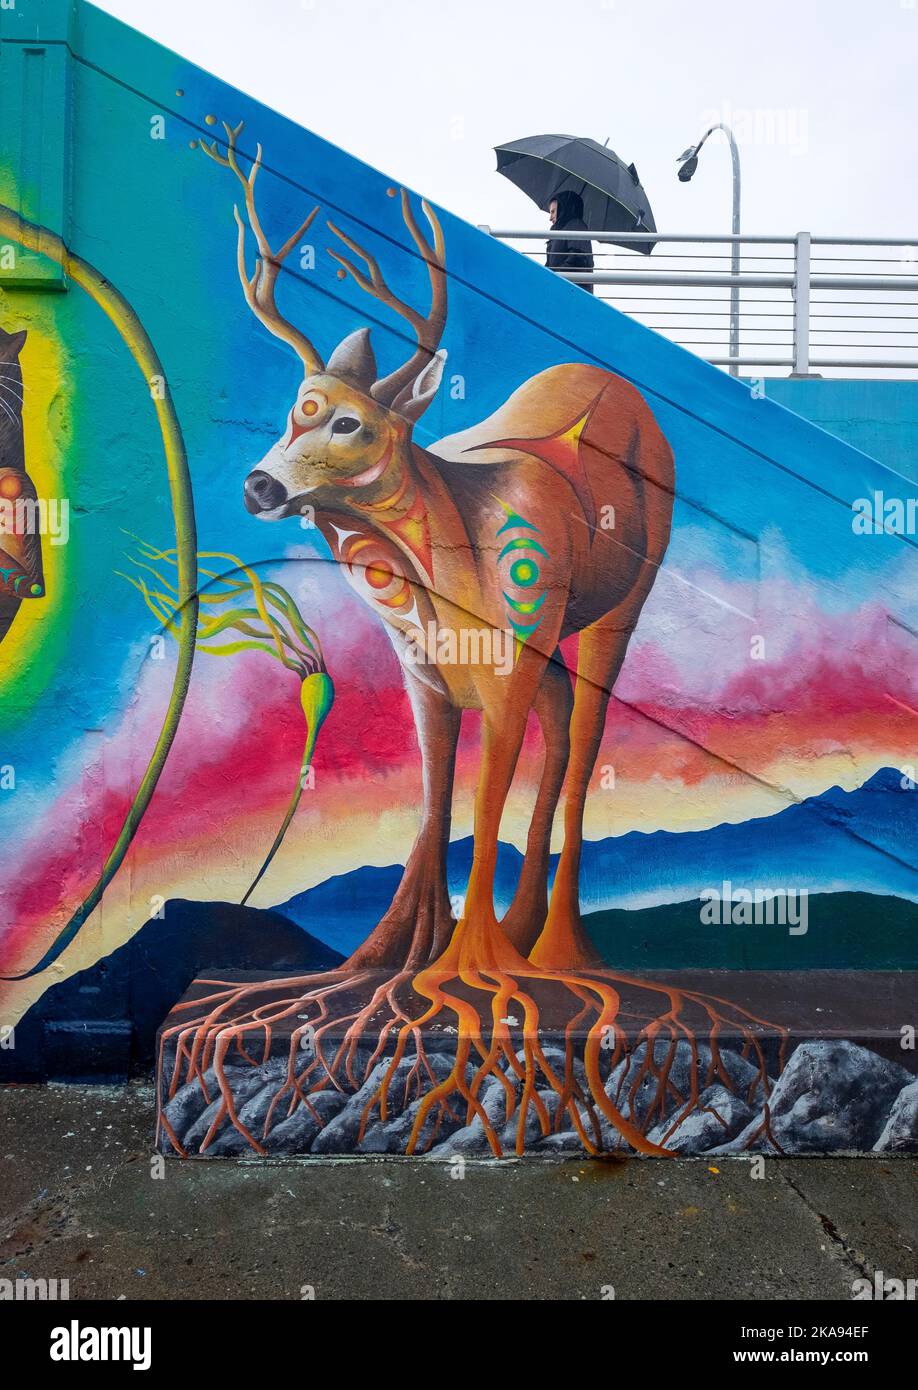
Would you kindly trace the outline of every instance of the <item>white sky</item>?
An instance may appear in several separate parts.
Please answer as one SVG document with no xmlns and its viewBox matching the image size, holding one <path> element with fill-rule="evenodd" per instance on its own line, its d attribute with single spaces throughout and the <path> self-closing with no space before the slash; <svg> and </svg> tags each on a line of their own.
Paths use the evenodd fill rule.
<svg viewBox="0 0 918 1390">
<path fill-rule="evenodd" d="M 743 174 L 743 231 L 918 237 L 917 157 L 918 0 L 509 0 L 154 0 L 97 0 L 103 9 L 474 223 L 541 228 L 545 217 L 494 170 L 493 144 L 546 130 L 606 139 L 621 156 L 636 163 L 661 231 L 730 231 L 730 162 L 721 136 L 711 137 L 692 184 L 676 182 L 676 157 L 714 119 L 732 120 L 740 137 Z"/>
</svg>

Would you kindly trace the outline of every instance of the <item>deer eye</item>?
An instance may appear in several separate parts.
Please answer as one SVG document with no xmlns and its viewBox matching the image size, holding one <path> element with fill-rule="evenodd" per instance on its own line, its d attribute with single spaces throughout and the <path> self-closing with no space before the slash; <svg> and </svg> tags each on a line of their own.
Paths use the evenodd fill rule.
<svg viewBox="0 0 918 1390">
<path fill-rule="evenodd" d="M 336 418 L 332 425 L 332 433 L 339 434 L 350 434 L 357 430 L 360 426 L 360 421 L 354 417 L 343 416 Z"/>
</svg>

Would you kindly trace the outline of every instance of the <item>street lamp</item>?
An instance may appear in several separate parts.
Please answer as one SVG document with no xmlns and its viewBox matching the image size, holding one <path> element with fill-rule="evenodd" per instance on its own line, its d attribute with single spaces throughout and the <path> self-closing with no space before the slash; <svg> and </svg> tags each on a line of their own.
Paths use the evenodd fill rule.
<svg viewBox="0 0 918 1390">
<path fill-rule="evenodd" d="M 678 158 L 678 179 L 683 182 L 690 181 L 698 166 L 698 155 L 707 138 L 716 130 L 724 131 L 730 145 L 732 165 L 732 232 L 735 239 L 740 237 L 740 213 L 741 181 L 739 151 L 731 128 L 723 123 L 717 123 L 709 128 L 696 144 L 683 152 Z M 734 359 L 739 356 L 739 301 L 740 243 L 738 239 L 732 242 L 731 259 L 731 277 L 734 281 L 730 293 L 729 356 Z M 735 376 L 739 375 L 738 363 L 730 362 L 729 373 Z"/>
</svg>

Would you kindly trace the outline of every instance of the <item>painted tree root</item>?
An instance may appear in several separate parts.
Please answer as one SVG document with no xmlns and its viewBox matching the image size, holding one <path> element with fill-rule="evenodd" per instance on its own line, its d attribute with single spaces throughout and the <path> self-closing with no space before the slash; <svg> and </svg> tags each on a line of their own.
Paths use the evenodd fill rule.
<svg viewBox="0 0 918 1390">
<path fill-rule="evenodd" d="M 311 1098 L 330 1089 L 353 1095 L 383 1058 L 390 1062 L 362 1112 L 358 1144 L 372 1120 L 390 1118 L 391 1081 L 402 1059 L 414 1057 L 400 1104 L 420 1101 L 404 1153 L 419 1154 L 433 1147 L 444 1117 L 479 1117 L 492 1153 L 501 1158 L 506 1150 L 479 1099 L 484 1080 L 494 1076 L 506 1089 L 505 1126 L 516 1115 L 515 1154 L 524 1154 L 527 1116 L 534 1111 L 542 1137 L 573 1127 L 589 1156 L 612 1156 L 625 1143 L 640 1154 L 672 1156 L 666 1141 L 687 1116 L 699 1108 L 701 1091 L 716 1082 L 736 1092 L 719 1047 L 724 1034 L 756 1072 L 747 1100 L 761 1084 L 765 1119 L 750 1143 L 768 1131 L 769 1080 L 763 1042 L 778 1039 L 778 1072 L 784 1066 L 787 1031 L 722 998 L 604 970 L 507 972 L 497 969 L 446 969 L 435 964 L 418 973 L 341 970 L 310 976 L 243 984 L 210 980 L 199 982 L 213 991 L 179 1006 L 191 1016 L 161 1033 L 158 1071 L 159 1125 L 177 1154 L 189 1156 L 161 1111 L 182 1085 L 197 1083 L 207 1104 L 219 1098 L 209 1090 L 205 1075 L 212 1070 L 218 1084 L 220 1105 L 198 1151 L 204 1154 L 227 1120 L 259 1155 L 272 1128 L 304 1105 L 322 1127 Z M 240 1121 L 225 1068 L 230 1064 L 260 1066 L 270 1058 L 274 1031 L 292 1019 L 286 1074 L 256 1134 Z M 455 1058 L 446 1079 L 438 1079 L 427 1057 L 435 1028 L 455 1035 Z M 544 1031 L 537 995 L 555 1000 L 569 1000 L 568 1018 Z M 691 1049 L 690 1081 L 678 1087 L 671 1073 L 679 1042 L 684 1040 Z M 641 1065 L 623 1070 L 619 1084 L 606 1090 L 615 1067 L 645 1042 Z M 546 1057 L 547 1042 L 564 1038 L 564 1074 Z M 650 1076 L 657 1086 L 640 1114 L 634 1098 Z M 548 1087 L 559 1097 L 553 1121 L 539 1092 Z M 670 1116 L 661 1143 L 650 1142 L 646 1134 Z M 706 1067 L 700 1066 L 699 1036 L 711 1051 Z M 164 1095 L 166 1053 L 176 1049 Z M 632 994 L 659 1009 L 635 1008 Z M 425 1122 L 433 1114 L 433 1125 L 422 1144 Z M 511 1007 L 522 1013 L 522 1021 L 509 1017 Z"/>
</svg>

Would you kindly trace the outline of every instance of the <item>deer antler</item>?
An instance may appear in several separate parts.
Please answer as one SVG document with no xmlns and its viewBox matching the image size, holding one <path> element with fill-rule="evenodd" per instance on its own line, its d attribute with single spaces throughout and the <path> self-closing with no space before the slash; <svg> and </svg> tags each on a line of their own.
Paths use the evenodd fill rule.
<svg viewBox="0 0 918 1390">
<path fill-rule="evenodd" d="M 417 347 L 411 358 L 401 367 L 375 383 L 371 390 L 372 397 L 390 407 L 402 390 L 414 381 L 437 351 L 447 317 L 447 282 L 445 266 L 445 246 L 442 228 L 430 205 L 423 199 L 421 204 L 433 234 L 432 246 L 415 219 L 406 190 L 401 189 L 401 205 L 404 222 L 428 267 L 431 289 L 431 305 L 426 317 L 396 296 L 388 286 L 375 258 L 329 220 L 329 229 L 366 264 L 368 276 L 338 251 L 328 248 L 329 253 L 354 279 L 360 287 L 408 321 L 417 336 Z"/>
<path fill-rule="evenodd" d="M 238 161 L 237 140 L 243 128 L 244 122 L 233 128 L 223 121 L 227 145 L 226 156 L 219 151 L 216 140 L 209 145 L 204 141 L 199 142 L 204 153 L 217 163 L 232 170 L 242 185 L 247 221 L 254 235 L 259 253 L 251 279 L 246 268 L 245 241 L 246 223 L 235 205 L 234 214 L 238 229 L 237 258 L 238 271 L 246 301 L 252 311 L 270 332 L 293 348 L 311 373 L 322 372 L 324 363 L 309 339 L 281 316 L 276 306 L 274 292 L 281 264 L 313 221 L 319 210 L 318 204 L 277 252 L 273 252 L 261 224 L 255 201 L 254 184 L 262 164 L 262 145 L 258 143 L 255 158 L 247 175 L 243 171 Z"/>
</svg>

